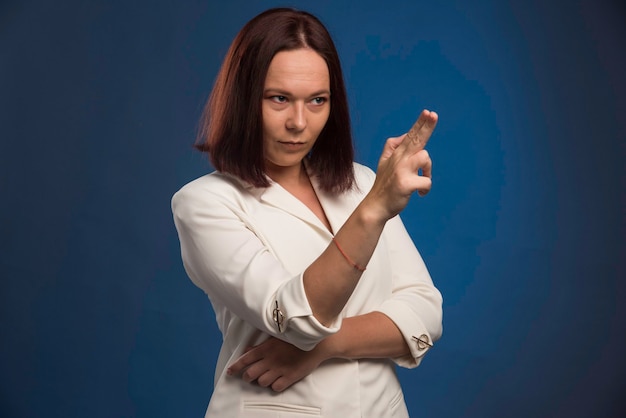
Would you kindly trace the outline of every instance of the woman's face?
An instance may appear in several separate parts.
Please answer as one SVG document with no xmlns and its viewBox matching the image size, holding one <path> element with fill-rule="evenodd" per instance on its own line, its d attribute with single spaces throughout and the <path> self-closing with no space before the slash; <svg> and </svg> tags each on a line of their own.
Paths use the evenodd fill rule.
<svg viewBox="0 0 626 418">
<path fill-rule="evenodd" d="M 264 152 L 267 172 L 297 167 L 310 151 L 327 121 L 330 113 L 330 84 L 328 67 L 324 59 L 313 50 L 304 48 L 288 51 L 283 51 L 276 54 L 270 64 L 265 81 L 262 105 Z"/>
</svg>

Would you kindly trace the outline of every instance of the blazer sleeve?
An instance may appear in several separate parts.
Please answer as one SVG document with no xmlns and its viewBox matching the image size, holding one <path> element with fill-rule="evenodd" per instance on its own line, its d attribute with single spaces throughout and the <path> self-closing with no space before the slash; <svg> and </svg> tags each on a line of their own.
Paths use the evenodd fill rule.
<svg viewBox="0 0 626 418">
<path fill-rule="evenodd" d="M 384 238 L 391 262 L 392 295 L 379 306 L 376 310 L 385 314 L 394 322 L 401 332 L 410 349 L 410 355 L 393 359 L 398 365 L 409 368 L 417 367 L 426 353 L 442 335 L 442 295 L 435 287 L 424 262 L 398 215 L 386 224 L 384 234 Z"/>
<path fill-rule="evenodd" d="M 304 291 L 301 273 L 295 276 L 283 267 L 260 236 L 256 234 L 242 198 L 233 187 L 227 187 L 217 193 L 192 182 L 176 193 L 172 199 L 172 209 L 181 247 L 181 255 L 185 269 L 193 283 L 205 291 L 212 303 L 223 333 L 230 314 L 234 315 L 259 330 L 288 342 L 304 350 L 311 350 L 324 338 L 338 331 L 341 319 L 327 327 L 321 324 L 313 315 Z"/>
</svg>

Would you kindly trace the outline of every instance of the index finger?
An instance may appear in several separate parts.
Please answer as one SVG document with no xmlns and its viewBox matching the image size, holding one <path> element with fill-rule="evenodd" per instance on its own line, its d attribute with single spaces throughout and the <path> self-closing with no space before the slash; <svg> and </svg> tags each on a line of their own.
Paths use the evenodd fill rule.
<svg viewBox="0 0 626 418">
<path fill-rule="evenodd" d="M 406 147 L 416 152 L 424 149 L 437 123 L 438 117 L 437 113 L 427 110 L 423 110 L 417 120 L 406 135 Z"/>
</svg>

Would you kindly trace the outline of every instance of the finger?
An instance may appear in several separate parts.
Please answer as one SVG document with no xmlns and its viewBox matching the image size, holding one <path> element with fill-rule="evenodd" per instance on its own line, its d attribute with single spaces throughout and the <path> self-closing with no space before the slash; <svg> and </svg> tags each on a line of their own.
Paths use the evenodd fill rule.
<svg viewBox="0 0 626 418">
<path fill-rule="evenodd" d="M 256 351 L 250 350 L 241 356 L 233 363 L 227 368 L 227 375 L 233 375 L 238 373 L 242 370 L 248 367 L 252 364 L 256 362 L 261 358 Z"/>
<path fill-rule="evenodd" d="M 257 378 L 257 382 L 259 386 L 264 387 L 268 387 L 274 383 L 277 379 L 281 377 L 280 373 L 276 371 L 268 370 Z"/>
<path fill-rule="evenodd" d="M 263 364 L 265 362 L 256 362 L 248 367 L 242 374 L 242 380 L 247 381 L 245 382 L 251 383 L 258 379 L 261 376 L 270 370 Z"/>
<path fill-rule="evenodd" d="M 418 193 L 418 195 L 422 197 L 429 193 L 432 187 L 432 179 L 429 177 L 422 176 L 418 177 L 416 189 Z"/>
<path fill-rule="evenodd" d="M 381 155 L 381 160 L 388 159 L 403 141 L 406 135 L 406 134 L 403 135 L 398 137 L 394 137 L 388 138 L 383 149 L 383 151 Z"/>
<path fill-rule="evenodd" d="M 406 135 L 409 141 L 413 142 L 417 142 L 419 140 L 418 135 L 419 132 L 424 125 L 426 120 L 427 110 L 423 110 L 420 114 L 418 118 L 413 125 L 409 130 Z"/>
<path fill-rule="evenodd" d="M 425 164 L 421 167 L 422 172 L 422 176 L 424 176 L 430 178 L 432 181 L 432 160 L 428 159 Z"/>
<path fill-rule="evenodd" d="M 425 176 L 431 178 L 432 176 L 432 161 L 427 150 L 422 150 L 412 156 L 411 157 L 414 172 L 418 172 L 418 174 L 421 169 L 421 174 L 419 175 Z"/>
<path fill-rule="evenodd" d="M 407 148 L 413 152 L 416 152 L 424 149 L 438 121 L 438 116 L 436 112 L 432 112 L 427 110 L 423 110 L 418 119 L 406 135 L 406 140 L 403 142 Z"/>
<path fill-rule="evenodd" d="M 410 144 L 417 148 L 419 150 L 424 149 L 436 124 L 438 117 L 436 113 L 425 109 L 421 113 L 416 122 L 411 128 L 407 134 Z"/>
<path fill-rule="evenodd" d="M 403 190 L 406 190 L 409 195 L 414 192 L 418 192 L 422 196 L 428 193 L 432 186 L 432 178 L 424 176 L 414 173 L 410 176 L 406 176 L 403 181 Z"/>
<path fill-rule="evenodd" d="M 295 382 L 290 380 L 283 376 L 281 376 L 272 383 L 271 388 L 276 392 L 281 392 L 288 388 L 289 387 Z"/>
</svg>

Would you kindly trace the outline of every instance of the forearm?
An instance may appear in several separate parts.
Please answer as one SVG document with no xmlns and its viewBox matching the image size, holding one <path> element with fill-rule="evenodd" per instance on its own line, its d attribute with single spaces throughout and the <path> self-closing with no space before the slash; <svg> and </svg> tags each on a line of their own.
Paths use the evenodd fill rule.
<svg viewBox="0 0 626 418">
<path fill-rule="evenodd" d="M 341 311 L 354 290 L 362 274 L 361 268 L 366 267 L 375 249 L 386 222 L 385 216 L 380 216 L 365 199 L 348 219 L 335 236 L 336 243 L 331 242 L 324 252 L 305 270 L 303 278 L 305 292 L 314 316 L 322 323 L 326 325 L 332 322 Z"/>
<path fill-rule="evenodd" d="M 399 329 L 389 317 L 380 312 L 373 312 L 362 315 L 343 319 L 341 329 L 336 333 L 323 340 L 315 349 L 320 351 L 320 355 L 325 359 L 336 358 L 352 359 L 371 358 L 396 358 L 409 354 L 409 348 Z"/>
</svg>

